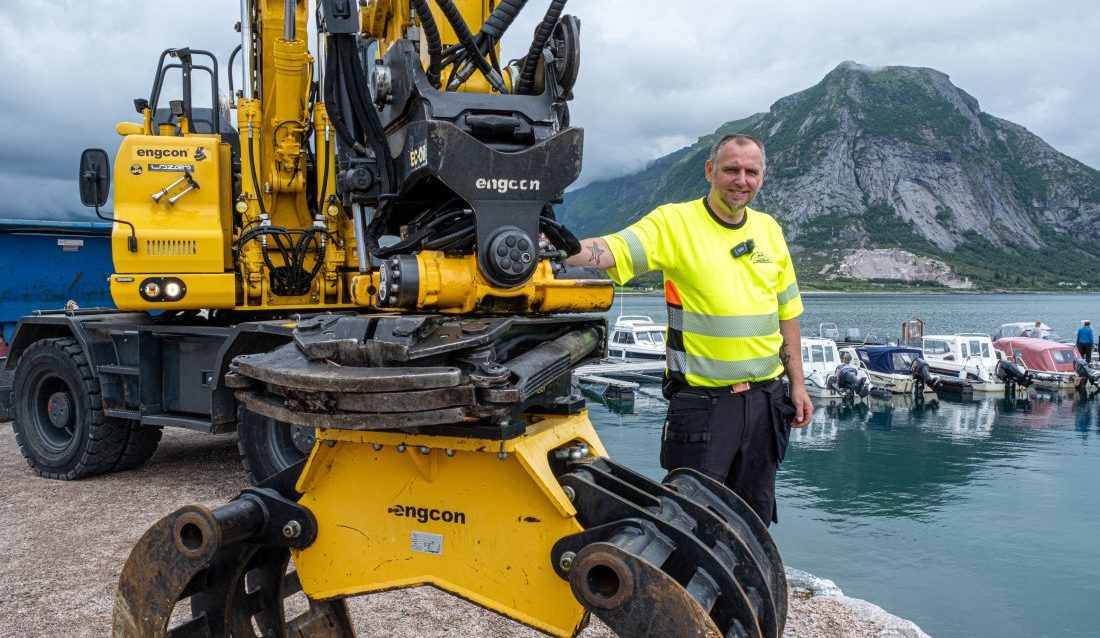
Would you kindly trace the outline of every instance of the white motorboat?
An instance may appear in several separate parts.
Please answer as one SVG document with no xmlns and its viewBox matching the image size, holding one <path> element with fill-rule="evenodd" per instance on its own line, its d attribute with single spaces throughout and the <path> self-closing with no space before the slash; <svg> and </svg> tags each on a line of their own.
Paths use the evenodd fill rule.
<svg viewBox="0 0 1100 638">
<path fill-rule="evenodd" d="M 665 356 L 665 336 L 666 326 L 655 323 L 650 317 L 638 315 L 620 315 L 614 325 L 609 338 L 608 351 L 610 358 L 625 361 L 650 360 L 663 360 Z"/>
<path fill-rule="evenodd" d="M 860 346 L 855 348 L 847 347 L 843 349 L 850 353 L 875 387 L 883 389 L 895 394 L 909 394 L 913 392 L 915 385 L 913 374 L 914 363 L 923 356 L 921 349 L 896 346 Z M 932 387 L 923 383 L 922 390 L 924 394 L 934 394 Z"/>
<path fill-rule="evenodd" d="M 1002 338 L 1028 337 L 1044 339 L 1055 341 L 1061 341 L 1059 335 L 1048 325 L 1042 322 L 1036 327 L 1035 322 L 1014 322 L 1001 324 L 996 331 L 992 339 L 995 341 Z"/>
<path fill-rule="evenodd" d="M 844 396 L 837 389 L 835 383 L 830 384 L 830 377 L 835 376 L 838 368 L 843 365 L 835 340 L 818 337 L 801 337 L 801 346 L 804 378 L 807 391 L 810 396 L 818 398 L 838 399 Z"/>
<path fill-rule="evenodd" d="M 986 334 L 972 333 L 962 333 L 951 335 L 926 335 L 922 337 L 921 348 L 931 371 L 945 377 L 953 377 L 968 381 L 973 392 L 990 392 L 1003 393 L 1005 385 L 996 378 L 996 369 L 999 358 L 991 340 Z"/>
</svg>

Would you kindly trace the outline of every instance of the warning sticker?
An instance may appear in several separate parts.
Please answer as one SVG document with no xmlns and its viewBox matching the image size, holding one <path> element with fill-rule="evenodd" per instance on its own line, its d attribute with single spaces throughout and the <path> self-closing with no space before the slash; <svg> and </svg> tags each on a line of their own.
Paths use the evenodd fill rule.
<svg viewBox="0 0 1100 638">
<path fill-rule="evenodd" d="M 76 252 L 84 245 L 84 241 L 80 239 L 58 239 L 57 244 L 62 248 L 63 252 Z"/>
<path fill-rule="evenodd" d="M 415 531 L 411 531 L 411 545 L 410 547 L 413 552 L 429 554 L 438 556 L 443 554 L 443 536 L 441 535 Z"/>
</svg>

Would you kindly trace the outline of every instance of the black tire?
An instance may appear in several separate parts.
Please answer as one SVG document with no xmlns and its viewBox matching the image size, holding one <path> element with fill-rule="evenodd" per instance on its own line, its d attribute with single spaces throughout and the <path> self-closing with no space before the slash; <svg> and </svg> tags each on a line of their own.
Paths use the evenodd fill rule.
<svg viewBox="0 0 1100 638">
<path fill-rule="evenodd" d="M 315 440 L 314 428 L 292 425 L 253 413 L 241 407 L 238 413 L 238 448 L 243 466 L 251 482 L 256 484 L 308 457 Z"/>
<path fill-rule="evenodd" d="M 72 480 L 112 471 L 119 460 L 126 445 L 129 428 L 125 422 L 103 416 L 101 388 L 80 345 L 73 339 L 43 339 L 31 345 L 22 355 L 14 372 L 13 393 L 14 418 L 12 424 L 18 446 L 32 470 L 43 477 L 62 480 Z"/>
<path fill-rule="evenodd" d="M 128 427 L 127 438 L 122 452 L 112 471 L 121 471 L 133 469 L 141 466 L 151 458 L 158 446 L 162 436 L 162 428 L 131 422 Z"/>
</svg>

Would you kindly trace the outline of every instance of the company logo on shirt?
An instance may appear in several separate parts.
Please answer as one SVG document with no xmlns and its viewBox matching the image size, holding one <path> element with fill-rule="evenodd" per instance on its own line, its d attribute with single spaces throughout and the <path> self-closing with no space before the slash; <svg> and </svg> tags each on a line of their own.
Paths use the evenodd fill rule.
<svg viewBox="0 0 1100 638">
<path fill-rule="evenodd" d="M 752 254 L 751 259 L 752 263 L 756 264 L 767 263 L 773 263 L 772 258 L 768 254 L 758 250 Z"/>
</svg>

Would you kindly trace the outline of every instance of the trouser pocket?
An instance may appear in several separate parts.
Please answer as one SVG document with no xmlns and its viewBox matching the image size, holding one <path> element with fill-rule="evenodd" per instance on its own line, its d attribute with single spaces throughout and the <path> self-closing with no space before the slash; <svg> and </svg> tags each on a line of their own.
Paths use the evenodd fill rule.
<svg viewBox="0 0 1100 638">
<path fill-rule="evenodd" d="M 780 385 L 771 391 L 770 396 L 773 429 L 775 433 L 777 460 L 781 462 L 784 458 L 789 444 L 790 432 L 790 422 L 795 418 L 797 411 L 792 401 L 783 390 Z"/>
<path fill-rule="evenodd" d="M 688 392 L 678 392 L 670 398 L 668 411 L 663 427 L 660 460 L 662 468 L 670 470 L 685 467 L 703 471 L 711 438 L 711 420 L 716 400 L 707 396 L 692 394 Z"/>
</svg>

